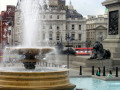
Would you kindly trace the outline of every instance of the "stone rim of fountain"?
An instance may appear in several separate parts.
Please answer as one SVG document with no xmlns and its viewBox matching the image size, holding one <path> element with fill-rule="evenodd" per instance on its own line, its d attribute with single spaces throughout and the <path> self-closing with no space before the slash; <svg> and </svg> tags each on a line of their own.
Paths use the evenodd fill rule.
<svg viewBox="0 0 120 90">
<path fill-rule="evenodd" d="M 41 61 L 37 59 L 36 56 L 37 55 L 41 54 L 42 55 L 44 56 L 45 55 L 48 53 L 52 52 L 53 48 L 48 47 L 50 48 L 46 47 L 40 48 L 28 48 L 30 47 L 26 48 L 27 47 L 21 48 L 23 47 L 15 48 L 8 48 L 10 47 L 6 48 L 6 50 L 12 50 L 14 52 L 18 53 L 20 55 L 24 55 L 24 58 L 20 60 L 24 65 L 25 68 L 28 69 L 35 69 L 36 65 L 36 62 L 40 62 Z"/>
</svg>

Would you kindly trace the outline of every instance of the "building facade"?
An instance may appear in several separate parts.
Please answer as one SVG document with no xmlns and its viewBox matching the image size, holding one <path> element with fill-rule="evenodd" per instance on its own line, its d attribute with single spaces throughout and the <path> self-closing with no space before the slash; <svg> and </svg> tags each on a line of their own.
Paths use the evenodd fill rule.
<svg viewBox="0 0 120 90">
<path fill-rule="evenodd" d="M 13 46 L 13 39 L 14 25 L 14 18 L 15 10 L 15 6 L 9 5 L 7 5 L 7 7 L 6 11 L 2 11 L 0 15 L 0 48 L 4 48 L 6 46 Z"/>
<path fill-rule="evenodd" d="M 65 0 L 49 0 L 49 4 L 45 5 L 47 4 L 45 2 L 44 9 L 46 10 L 41 10 L 40 13 L 39 17 L 42 23 L 40 25 L 40 33 L 42 33 L 39 38 L 40 42 L 42 39 L 43 43 L 44 44 L 45 44 L 44 41 L 47 40 L 48 40 L 50 46 L 52 46 L 56 44 L 57 42 L 61 42 L 65 47 L 67 45 L 67 41 L 66 41 L 68 34 L 71 39 L 72 36 L 72 39 L 70 41 L 70 45 L 73 47 L 85 47 L 86 37 L 86 19 L 80 14 L 76 11 L 72 5 L 71 1 L 69 6 L 66 6 L 65 4 Z M 15 30 L 14 35 L 15 37 L 14 44 L 17 45 L 21 43 L 21 28 L 22 28 L 20 24 L 21 23 L 20 18 L 20 14 L 19 5 L 22 0 L 20 0 L 17 5 L 15 15 Z"/>
<path fill-rule="evenodd" d="M 88 17 L 86 23 L 86 33 L 87 31 L 86 36 L 86 43 L 88 46 L 92 46 L 93 45 L 95 41 L 97 41 L 101 42 L 106 38 L 107 34 L 108 19 L 107 14 L 103 15 L 97 15 L 99 16 L 88 15 Z"/>
</svg>

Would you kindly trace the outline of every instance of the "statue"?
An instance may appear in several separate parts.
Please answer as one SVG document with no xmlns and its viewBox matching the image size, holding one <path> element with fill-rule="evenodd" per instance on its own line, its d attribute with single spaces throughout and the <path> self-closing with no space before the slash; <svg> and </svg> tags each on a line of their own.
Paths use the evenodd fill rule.
<svg viewBox="0 0 120 90">
<path fill-rule="evenodd" d="M 64 49 L 63 44 L 61 42 L 57 42 L 57 44 L 55 45 L 58 53 L 61 54 L 66 55 L 67 54 L 72 55 L 76 55 L 76 52 L 74 48 L 70 47 L 68 48 L 70 49 L 66 48 L 68 49 Z"/>
<path fill-rule="evenodd" d="M 111 55 L 110 51 L 109 50 L 105 50 L 103 47 L 103 46 L 100 42 L 96 41 L 93 46 L 92 54 L 90 58 L 88 59 L 94 59 L 101 60 L 106 59 L 110 59 Z"/>
</svg>

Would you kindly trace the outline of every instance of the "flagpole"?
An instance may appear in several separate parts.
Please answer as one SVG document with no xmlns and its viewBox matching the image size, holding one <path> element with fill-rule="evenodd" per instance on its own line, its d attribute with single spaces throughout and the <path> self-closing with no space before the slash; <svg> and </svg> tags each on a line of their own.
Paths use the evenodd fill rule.
<svg viewBox="0 0 120 90">
<path fill-rule="evenodd" d="M 67 37 L 67 41 L 68 47 L 67 59 L 67 67 L 69 70 L 69 38 L 70 38 L 68 33 Z"/>
</svg>

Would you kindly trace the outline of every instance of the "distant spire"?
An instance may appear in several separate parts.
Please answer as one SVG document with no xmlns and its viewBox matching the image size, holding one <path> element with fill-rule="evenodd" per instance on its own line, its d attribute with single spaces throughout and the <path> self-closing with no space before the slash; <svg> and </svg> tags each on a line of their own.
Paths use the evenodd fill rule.
<svg viewBox="0 0 120 90">
<path fill-rule="evenodd" d="M 70 1 L 70 5 L 69 3 L 68 9 L 73 10 L 74 10 L 74 8 L 72 4 L 71 0 Z"/>
</svg>

